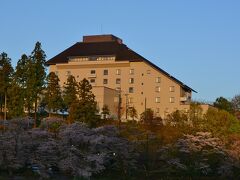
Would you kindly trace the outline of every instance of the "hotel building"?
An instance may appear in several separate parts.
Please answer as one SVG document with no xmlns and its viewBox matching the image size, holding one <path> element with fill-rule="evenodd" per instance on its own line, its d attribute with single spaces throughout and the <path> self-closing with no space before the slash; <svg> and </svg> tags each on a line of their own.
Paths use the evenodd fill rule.
<svg viewBox="0 0 240 180">
<path fill-rule="evenodd" d="M 176 110 L 188 111 L 191 100 L 193 89 L 186 85 L 185 84 L 134 51 L 125 45 L 121 39 L 113 35 L 95 35 L 91 36 L 84 36 L 82 42 L 78 42 L 49 60 L 47 64 L 50 68 L 50 72 L 55 72 L 59 77 L 61 86 L 63 86 L 69 75 L 75 76 L 76 80 L 80 81 L 84 78 L 88 79 L 92 86 L 100 111 L 104 104 L 108 105 L 112 115 L 116 116 L 119 103 L 119 91 L 121 94 L 122 119 L 126 117 L 125 113 L 128 107 L 135 107 L 139 115 L 144 112 L 145 108 L 150 108 L 154 111 L 154 115 L 164 118 L 168 114 Z"/>
</svg>

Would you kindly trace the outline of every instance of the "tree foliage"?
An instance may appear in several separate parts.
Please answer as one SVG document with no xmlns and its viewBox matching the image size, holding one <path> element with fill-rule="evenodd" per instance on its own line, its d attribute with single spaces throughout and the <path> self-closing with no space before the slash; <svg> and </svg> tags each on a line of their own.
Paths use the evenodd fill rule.
<svg viewBox="0 0 240 180">
<path fill-rule="evenodd" d="M 4 52 L 0 54 L 0 114 L 2 111 L 5 100 L 5 96 L 10 85 L 12 80 L 13 71 L 14 71 L 12 66 L 11 64 L 11 60 L 5 52 Z"/>
<path fill-rule="evenodd" d="M 31 88 L 29 81 L 31 79 L 30 75 L 31 76 L 30 70 L 32 66 L 32 63 L 30 57 L 29 57 L 25 54 L 24 54 L 20 57 L 22 58 L 18 60 L 15 72 L 14 79 L 16 83 L 16 85 L 18 85 L 20 89 L 18 93 L 20 94 L 23 99 L 22 99 L 24 102 L 23 106 L 27 108 L 28 112 L 29 114 L 31 110 L 34 102 L 29 90 L 30 90 L 30 86 Z"/>
<path fill-rule="evenodd" d="M 45 70 L 46 56 L 45 52 L 42 49 L 40 41 L 39 43 L 38 41 L 35 45 L 34 49 L 31 54 L 30 59 L 31 57 L 31 62 L 29 65 L 29 77 L 27 83 L 27 88 L 29 93 L 28 96 L 32 97 L 34 103 L 35 121 L 35 125 L 36 127 L 37 109 L 37 108 L 39 96 L 42 92 L 44 88 L 45 84 L 46 73 Z"/>
<path fill-rule="evenodd" d="M 70 107 L 69 116 L 69 120 L 70 122 L 75 121 L 84 122 L 87 124 L 91 127 L 95 127 L 97 124 L 99 120 L 99 116 L 97 114 L 98 112 L 97 108 L 97 104 L 95 100 L 95 97 L 91 90 L 93 88 L 87 79 L 83 79 L 78 85 L 78 91 L 77 89 L 78 95 L 78 99 L 73 102 Z"/>
<path fill-rule="evenodd" d="M 19 86 L 19 84 L 14 80 L 13 80 L 10 87 L 9 86 L 8 95 L 9 95 L 8 112 L 9 117 L 14 118 L 19 118 L 24 116 L 24 101 L 25 97 L 24 95 L 23 88 Z"/>
<path fill-rule="evenodd" d="M 59 79 L 57 75 L 53 72 L 51 72 L 47 77 L 47 86 L 44 95 L 44 100 L 48 109 L 50 114 L 53 113 L 57 113 L 57 111 L 63 109 L 63 102 L 60 85 L 59 84 Z"/>
<path fill-rule="evenodd" d="M 138 116 L 136 108 L 133 106 L 134 107 L 129 107 L 128 110 L 128 114 L 132 119 L 134 122 L 135 118 L 138 118 Z"/>
<path fill-rule="evenodd" d="M 77 89 L 78 85 L 74 76 L 70 75 L 69 77 L 68 75 L 67 82 L 64 83 L 63 96 L 63 98 L 66 108 L 69 109 L 71 105 L 77 98 Z"/>
<path fill-rule="evenodd" d="M 228 112 L 232 113 L 233 110 L 232 103 L 225 98 L 223 97 L 219 97 L 219 99 L 218 97 L 214 103 L 213 102 L 214 107 L 218 108 L 222 110 L 224 110 Z"/>
<path fill-rule="evenodd" d="M 140 119 L 141 121 L 146 124 L 152 124 L 153 122 L 154 117 L 154 113 L 153 110 L 148 108 L 147 110 L 142 113 L 141 112 Z"/>
</svg>

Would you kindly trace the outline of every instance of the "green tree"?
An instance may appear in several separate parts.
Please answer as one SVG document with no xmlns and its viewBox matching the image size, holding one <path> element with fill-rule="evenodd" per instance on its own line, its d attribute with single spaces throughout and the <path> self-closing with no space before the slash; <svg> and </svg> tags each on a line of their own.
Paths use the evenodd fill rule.
<svg viewBox="0 0 240 180">
<path fill-rule="evenodd" d="M 14 79 L 13 82 L 12 82 L 8 92 L 9 96 L 8 110 L 9 114 L 10 117 L 13 118 L 23 117 L 24 115 L 24 97 L 22 92 L 23 90 Z"/>
<path fill-rule="evenodd" d="M 11 64 L 11 60 L 6 53 L 4 53 L 4 52 L 0 54 L 0 115 L 2 115 L 2 110 L 5 103 L 5 99 L 7 98 L 7 91 L 10 85 L 12 80 L 12 76 L 14 71 Z"/>
<path fill-rule="evenodd" d="M 105 105 L 102 107 L 102 110 L 101 114 L 103 115 L 103 119 L 106 120 L 108 114 L 109 115 L 110 115 L 110 111 L 107 105 Z"/>
<path fill-rule="evenodd" d="M 19 88 L 18 95 L 19 97 L 20 95 L 22 99 L 23 98 L 24 103 L 20 105 L 22 105 L 28 109 L 28 113 L 30 113 L 31 110 L 33 105 L 33 100 L 28 89 L 27 83 L 31 77 L 29 76 L 31 75 L 29 71 L 30 67 L 32 63 L 29 57 L 25 54 L 24 54 L 20 57 L 22 58 L 18 60 L 14 77 L 16 84 L 15 86 L 18 85 L 20 89 Z M 23 107 L 19 107 L 20 109 Z M 13 92 L 15 92 L 14 90 Z"/>
<path fill-rule="evenodd" d="M 128 112 L 129 115 L 132 119 L 133 121 L 135 118 L 139 118 L 138 117 L 137 111 L 134 106 L 133 107 L 129 107 Z"/>
<path fill-rule="evenodd" d="M 78 85 L 76 81 L 74 76 L 70 75 L 69 77 L 68 75 L 67 81 L 64 86 L 63 95 L 63 97 L 64 103 L 67 109 L 69 109 L 71 105 L 77 98 L 77 89 Z"/>
<path fill-rule="evenodd" d="M 92 127 L 96 126 L 97 122 L 99 119 L 100 118 L 96 115 L 98 111 L 97 108 L 97 103 L 96 103 L 94 94 L 92 92 L 92 87 L 88 80 L 84 78 L 79 84 L 78 88 L 79 104 L 80 108 L 79 109 L 79 120 L 86 123 L 91 127 Z"/>
<path fill-rule="evenodd" d="M 88 80 L 84 78 L 80 83 L 79 81 L 78 89 L 78 93 L 79 99 L 83 104 L 86 103 L 90 102 L 90 103 L 94 104 L 95 102 L 95 97 L 93 93 L 92 92 L 92 87 Z"/>
<path fill-rule="evenodd" d="M 15 73 L 14 77 L 16 81 L 16 83 L 18 83 L 20 87 L 24 88 L 25 90 L 26 88 L 26 84 L 28 77 L 28 71 L 30 59 L 26 54 L 24 54 L 20 57 L 22 58 L 18 60 Z"/>
<path fill-rule="evenodd" d="M 220 98 L 217 98 L 213 105 L 215 105 L 213 106 L 219 109 L 224 110 L 231 113 L 233 112 L 233 108 L 231 102 L 227 100 L 227 99 L 223 97 L 218 97 Z"/>
<path fill-rule="evenodd" d="M 187 115 L 182 112 L 182 111 L 177 110 L 173 112 L 167 116 L 167 123 L 168 121 L 169 125 L 173 125 L 179 127 L 184 128 L 184 127 L 188 121 L 188 119 Z"/>
<path fill-rule="evenodd" d="M 202 126 L 202 131 L 206 131 L 211 132 L 216 136 L 226 138 L 228 134 L 232 131 L 233 132 L 240 132 L 239 125 L 240 124 L 235 122 L 237 122 L 236 117 L 235 117 L 230 113 L 224 110 L 221 110 L 213 108 L 209 108 L 207 112 L 204 116 L 204 120 L 201 122 Z"/>
<path fill-rule="evenodd" d="M 34 127 L 36 127 L 37 113 L 38 102 L 39 96 L 42 92 L 44 88 L 46 75 L 45 68 L 46 56 L 44 51 L 42 50 L 40 41 L 35 44 L 35 47 L 31 54 L 31 62 L 29 65 L 29 70 L 28 72 L 29 78 L 27 82 L 27 84 L 28 96 L 32 97 L 34 104 L 34 114 L 35 112 L 34 118 L 35 120 Z"/>
<path fill-rule="evenodd" d="M 69 117 L 71 121 L 77 121 L 84 122 L 90 126 L 91 127 L 92 127 L 96 126 L 99 120 L 99 116 L 96 114 L 98 113 L 94 94 L 92 92 L 92 87 L 88 80 L 86 79 L 84 79 L 79 83 L 78 88 L 78 95 L 79 99 L 71 105 L 69 113 Z"/>
<path fill-rule="evenodd" d="M 201 123 L 198 123 L 202 121 L 203 115 L 203 111 L 202 107 L 201 107 L 199 102 L 191 102 L 189 112 L 189 119 L 191 124 L 192 122 L 192 125 L 197 127 L 198 126 L 200 125 L 201 127 Z"/>
<path fill-rule="evenodd" d="M 51 72 L 47 77 L 47 85 L 44 100 L 49 111 L 49 113 L 50 117 L 52 113 L 57 111 L 63 109 L 63 100 L 61 94 L 61 89 L 59 83 L 59 79 L 57 75 L 53 72 Z"/>
<path fill-rule="evenodd" d="M 78 121 L 79 117 L 78 110 L 79 112 L 79 100 L 77 99 L 73 101 L 69 107 L 68 111 L 69 113 L 69 115 L 67 119 L 69 124 L 74 123 L 72 122 Z"/>
<path fill-rule="evenodd" d="M 153 124 L 154 115 L 153 117 L 154 113 L 153 110 L 149 108 L 147 108 L 146 111 L 145 110 L 142 114 L 141 112 L 140 119 L 141 121 L 146 124 Z"/>
</svg>

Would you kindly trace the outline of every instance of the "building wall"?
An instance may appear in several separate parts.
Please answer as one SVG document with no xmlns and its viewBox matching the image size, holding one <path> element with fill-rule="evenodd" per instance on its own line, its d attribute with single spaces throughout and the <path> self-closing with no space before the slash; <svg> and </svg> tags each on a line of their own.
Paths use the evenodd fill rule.
<svg viewBox="0 0 240 180">
<path fill-rule="evenodd" d="M 118 95 L 117 91 L 114 89 L 109 88 L 102 86 L 93 86 L 92 91 L 95 96 L 95 100 L 97 101 L 97 105 L 100 112 L 101 113 L 104 105 L 107 105 L 109 110 L 110 110 L 112 116 L 116 118 L 117 118 L 117 112 L 118 102 L 118 98 L 117 100 Z"/>
<path fill-rule="evenodd" d="M 145 97 L 146 99 L 146 107 L 153 109 L 156 116 L 160 116 L 163 118 L 169 113 L 176 110 L 184 110 L 189 109 L 188 101 L 184 104 L 179 100 L 186 93 L 179 84 L 158 70 L 151 66 L 145 62 L 139 62 L 119 61 L 110 60 L 106 61 L 89 61 L 71 62 L 64 64 L 50 65 L 50 72 L 56 72 L 59 77 L 61 86 L 66 82 L 68 74 L 74 75 L 77 81 L 80 81 L 84 78 L 88 79 L 91 83 L 95 78 L 95 82 L 92 82 L 92 86 L 104 86 L 108 87 L 112 89 L 121 89 L 122 99 L 122 105 L 123 117 L 125 117 L 124 113 L 126 108 L 126 100 L 128 106 L 133 106 L 136 108 L 139 115 L 144 111 L 145 107 Z M 96 99 L 99 100 L 99 104 L 104 104 L 104 100 L 109 104 L 112 99 L 113 98 L 109 96 L 115 96 L 115 94 L 105 89 L 98 89 L 95 93 Z M 133 87 L 133 93 L 129 92 L 129 87 Z M 116 79 L 121 79 L 119 84 L 116 83 Z M 155 89 L 160 86 L 160 90 L 158 93 Z M 104 70 L 108 71 L 108 75 L 104 75 Z M 130 83 L 130 78 L 134 78 L 133 83 Z M 103 84 L 104 79 L 107 79 L 107 84 Z M 91 70 L 95 70 L 95 74 L 91 74 Z M 156 78 L 160 78 L 160 82 L 156 82 Z M 156 102 L 156 98 L 160 98 L 160 102 Z M 120 74 L 117 74 L 116 71 L 120 71 Z M 174 91 L 170 91 L 170 87 L 174 87 L 171 89 Z M 187 94 L 191 97 L 191 92 Z M 111 107 L 112 111 L 116 109 Z M 171 97 L 172 102 L 169 101 Z M 98 97 L 104 97 L 102 99 Z M 130 70 L 132 73 L 131 75 Z"/>
</svg>

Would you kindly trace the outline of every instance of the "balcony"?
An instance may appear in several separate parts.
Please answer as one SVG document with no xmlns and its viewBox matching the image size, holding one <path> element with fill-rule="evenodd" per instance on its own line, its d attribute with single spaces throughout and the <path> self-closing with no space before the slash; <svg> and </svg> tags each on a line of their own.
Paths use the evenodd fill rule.
<svg viewBox="0 0 240 180">
<path fill-rule="evenodd" d="M 183 102 L 189 101 L 188 100 L 188 98 L 186 97 L 180 97 L 180 101 Z"/>
</svg>

